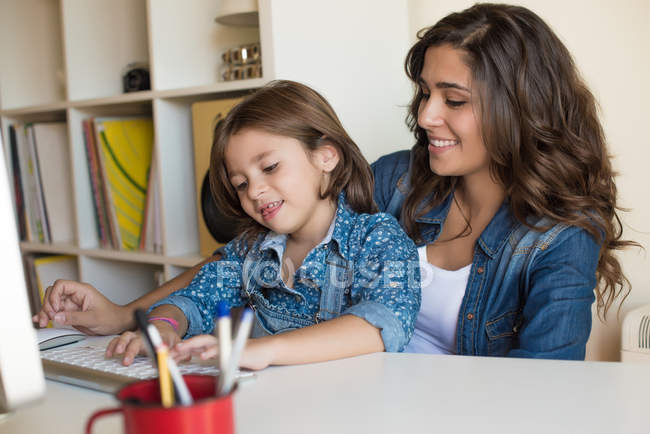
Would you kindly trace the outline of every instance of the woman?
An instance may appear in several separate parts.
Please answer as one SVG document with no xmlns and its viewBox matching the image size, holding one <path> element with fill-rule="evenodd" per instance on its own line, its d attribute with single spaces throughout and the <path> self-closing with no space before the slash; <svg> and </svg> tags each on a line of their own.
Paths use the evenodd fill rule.
<svg viewBox="0 0 650 434">
<path fill-rule="evenodd" d="M 581 79 L 565 46 L 539 17 L 525 8 L 503 5 L 480 4 L 448 16 L 423 33 L 407 55 L 406 72 L 417 87 L 410 109 L 409 123 L 417 142 L 413 148 L 383 157 L 372 166 L 375 174 L 375 199 L 380 209 L 394 214 L 420 248 L 424 296 L 415 335 L 406 351 L 576 359 L 583 359 L 591 325 L 591 305 L 595 296 L 599 312 L 604 316 L 627 282 L 613 251 L 635 243 L 621 240 L 621 225 L 616 212 L 616 189 L 594 98 Z M 99 314 L 71 320 L 96 332 L 116 332 L 129 326 L 129 307 L 117 307 L 99 296 L 94 288 L 71 282 L 57 282 L 47 295 L 41 322 L 59 311 L 62 318 L 77 316 L 82 299 L 95 306 L 81 314 L 100 313 L 108 321 L 98 321 Z M 196 268 L 132 305 L 149 304 L 188 283 Z M 60 294 L 67 294 L 69 309 L 63 309 Z"/>
<path fill-rule="evenodd" d="M 383 157 L 373 165 L 376 180 L 375 199 L 380 209 L 394 214 L 418 246 L 424 263 L 422 304 L 414 337 L 405 351 L 570 359 L 583 359 L 591 325 L 591 305 L 595 294 L 599 312 L 605 315 L 626 281 L 613 251 L 634 243 L 621 240 L 621 225 L 616 212 L 616 187 L 594 98 L 583 83 L 565 46 L 539 17 L 525 8 L 505 5 L 478 4 L 462 12 L 449 15 L 421 34 L 406 58 L 406 73 L 418 88 L 410 106 L 409 123 L 417 142 L 413 149 Z"/>
</svg>

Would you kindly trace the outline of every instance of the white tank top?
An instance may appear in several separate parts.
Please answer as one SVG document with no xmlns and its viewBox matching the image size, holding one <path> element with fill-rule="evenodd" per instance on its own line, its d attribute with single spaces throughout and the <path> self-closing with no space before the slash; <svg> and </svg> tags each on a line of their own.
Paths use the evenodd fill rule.
<svg viewBox="0 0 650 434">
<path fill-rule="evenodd" d="M 422 297 L 421 308 L 417 317 L 414 333 L 411 340 L 404 351 L 414 353 L 447 354 L 455 354 L 457 321 L 460 307 L 464 296 L 472 263 L 458 270 L 453 271 L 442 269 L 431 264 L 427 261 L 426 245 L 418 248 L 420 264 Z"/>
</svg>

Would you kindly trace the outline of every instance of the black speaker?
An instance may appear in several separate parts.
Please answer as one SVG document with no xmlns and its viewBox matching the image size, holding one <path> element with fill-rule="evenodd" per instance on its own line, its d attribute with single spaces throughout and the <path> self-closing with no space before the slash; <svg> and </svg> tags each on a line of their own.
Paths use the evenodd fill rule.
<svg viewBox="0 0 650 434">
<path fill-rule="evenodd" d="M 150 82 L 150 77 L 148 67 L 146 64 L 138 63 L 132 63 L 127 66 L 122 78 L 123 90 L 126 93 L 131 92 L 142 91 L 151 89 Z"/>
<path fill-rule="evenodd" d="M 201 192 L 201 207 L 204 221 L 210 233 L 215 240 L 220 243 L 227 243 L 237 235 L 237 230 L 238 224 L 236 220 L 221 213 L 214 202 L 211 191 L 209 179 L 209 172 L 207 170 L 202 183 Z"/>
</svg>

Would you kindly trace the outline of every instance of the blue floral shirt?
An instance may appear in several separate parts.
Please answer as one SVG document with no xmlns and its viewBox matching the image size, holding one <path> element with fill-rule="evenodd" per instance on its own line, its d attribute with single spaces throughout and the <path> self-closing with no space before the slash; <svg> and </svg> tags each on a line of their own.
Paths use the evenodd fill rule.
<svg viewBox="0 0 650 434">
<path fill-rule="evenodd" d="M 420 304 L 420 276 L 417 251 L 414 244 L 406 235 L 395 218 L 387 214 L 359 214 L 350 209 L 341 193 L 334 219 L 325 238 L 307 254 L 302 264 L 295 272 L 293 288 L 288 287 L 281 278 L 281 263 L 288 236 L 270 232 L 260 235 L 249 248 L 247 242 L 239 236 L 225 246 L 222 260 L 208 263 L 201 268 L 188 287 L 153 305 L 151 309 L 164 304 L 171 304 L 180 308 L 188 319 L 187 337 L 213 331 L 217 302 L 225 300 L 233 307 L 248 305 L 255 311 L 257 322 L 253 335 L 273 334 L 310 325 L 342 315 L 351 314 L 364 319 L 380 330 L 386 351 L 402 351 L 411 337 Z"/>
</svg>

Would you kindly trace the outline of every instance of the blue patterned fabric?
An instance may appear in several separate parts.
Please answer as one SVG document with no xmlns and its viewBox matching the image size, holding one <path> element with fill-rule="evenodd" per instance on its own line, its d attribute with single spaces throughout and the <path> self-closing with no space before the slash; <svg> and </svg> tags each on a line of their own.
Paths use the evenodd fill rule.
<svg viewBox="0 0 650 434">
<path fill-rule="evenodd" d="M 189 286 L 156 303 L 152 308 L 165 304 L 173 304 L 182 310 L 189 322 L 186 337 L 213 331 L 217 301 L 226 300 L 233 307 L 248 305 L 253 308 L 257 318 L 254 335 L 273 334 L 311 325 L 343 315 L 350 314 L 364 319 L 380 330 L 386 351 L 401 351 L 410 340 L 420 305 L 420 275 L 417 251 L 414 244 L 406 235 L 395 218 L 387 214 L 358 214 L 349 208 L 341 194 L 334 220 L 325 239 L 311 250 L 295 273 L 293 288 L 289 288 L 281 279 L 280 269 L 287 236 L 269 232 L 258 237 L 249 248 L 240 236 L 224 246 L 222 260 L 206 264 L 193 279 Z"/>
</svg>

